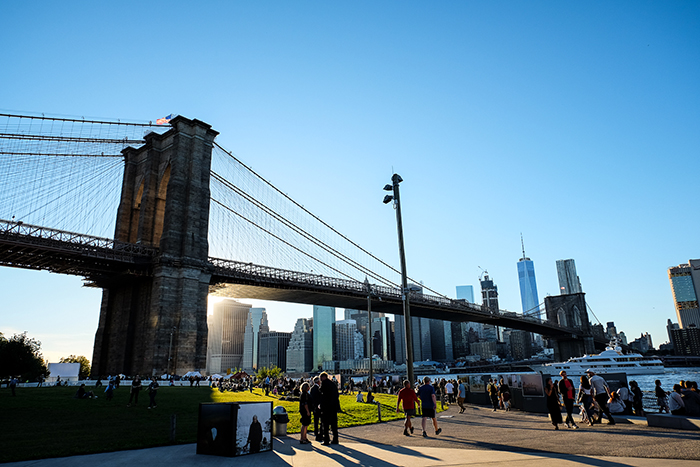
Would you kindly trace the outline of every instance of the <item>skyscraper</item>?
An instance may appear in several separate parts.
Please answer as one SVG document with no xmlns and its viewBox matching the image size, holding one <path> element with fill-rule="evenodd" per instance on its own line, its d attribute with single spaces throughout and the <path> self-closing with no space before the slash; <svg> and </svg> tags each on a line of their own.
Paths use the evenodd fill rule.
<svg viewBox="0 0 700 467">
<path fill-rule="evenodd" d="M 484 279 L 480 279 L 480 282 L 482 294 L 482 303 L 484 308 L 488 311 L 495 312 L 499 311 L 498 295 L 498 291 L 497 287 L 494 283 L 489 277 L 489 275 L 485 272 Z"/>
<path fill-rule="evenodd" d="M 253 371 L 258 369 L 259 349 L 259 336 L 261 332 L 269 332 L 269 328 L 265 308 L 250 308 L 244 336 L 244 344 L 242 364 L 242 368 L 247 371 Z"/>
<path fill-rule="evenodd" d="M 522 311 L 524 315 L 533 315 L 539 318 L 539 301 L 535 276 L 534 263 L 525 255 L 524 244 L 521 236 L 521 240 L 523 256 L 518 260 L 517 267 L 521 297 Z"/>
<path fill-rule="evenodd" d="M 454 360 L 451 323 L 448 321 L 434 319 L 430 319 L 429 321 L 431 341 L 431 359 L 436 361 L 445 362 Z"/>
<path fill-rule="evenodd" d="M 322 368 L 323 361 L 333 361 L 333 325 L 335 322 L 335 308 L 333 307 L 314 305 L 313 312 L 313 323 L 314 327 L 313 338 L 313 368 L 316 369 Z"/>
<path fill-rule="evenodd" d="M 356 324 L 357 331 L 360 332 L 363 337 L 365 344 L 365 348 L 363 351 L 362 357 L 366 357 L 367 352 L 366 347 L 368 327 L 368 314 L 366 310 L 361 310 L 345 309 L 344 316 L 346 320 L 354 320 Z M 378 314 L 373 313 L 372 313 L 374 318 Z"/>
<path fill-rule="evenodd" d="M 574 259 L 567 259 L 565 260 L 556 260 L 557 273 L 560 289 L 560 294 L 564 295 L 566 294 L 583 293 L 579 278 L 577 275 Z"/>
<path fill-rule="evenodd" d="M 213 304 L 213 314 L 208 316 L 207 372 L 211 374 L 225 372 L 229 369 L 240 368 L 242 363 L 244 344 L 245 327 L 251 305 L 241 303 L 231 299 L 225 299 Z"/>
<path fill-rule="evenodd" d="M 373 354 L 379 355 L 382 360 L 392 360 L 394 353 L 394 342 L 392 330 L 392 323 L 388 317 L 375 317 L 372 321 L 371 332 L 372 330 L 372 346 Z"/>
<path fill-rule="evenodd" d="M 668 269 L 668 273 L 680 329 L 686 328 L 692 324 L 700 329 L 700 310 L 698 302 L 700 295 L 700 259 L 689 260 L 688 264 L 682 264 L 676 267 L 672 267 Z"/>
<path fill-rule="evenodd" d="M 313 320 L 309 319 L 299 318 L 296 323 L 293 331 L 291 335 L 289 345 L 287 349 L 287 372 L 299 374 L 309 372 L 313 366 L 313 338 L 312 336 Z"/>
<path fill-rule="evenodd" d="M 284 373 L 286 370 L 286 353 L 289 343 L 291 337 L 291 333 L 285 332 L 261 332 L 259 338 L 259 367 L 269 367 L 278 366 Z"/>
<path fill-rule="evenodd" d="M 344 320 L 334 323 L 334 360 L 342 361 L 343 360 L 352 360 L 362 358 L 364 351 L 364 341 L 362 336 L 357 330 L 357 326 L 355 320 Z"/>
<path fill-rule="evenodd" d="M 472 285 L 466 285 L 462 286 L 456 286 L 457 299 L 461 299 L 465 300 L 470 303 L 474 303 L 474 289 Z"/>
<path fill-rule="evenodd" d="M 486 272 L 485 272 L 483 280 L 481 278 L 480 281 L 482 296 L 482 307 L 487 311 L 495 313 L 498 313 L 499 309 L 498 296 L 498 291 L 497 287 Z M 483 337 L 487 340 L 492 341 L 496 341 L 500 339 L 498 327 L 488 324 L 484 324 L 482 328 Z"/>
<path fill-rule="evenodd" d="M 411 320 L 413 352 L 413 356 L 414 362 L 432 360 L 430 324 L 430 319 L 412 316 Z M 396 364 L 402 364 L 406 362 L 405 347 L 406 347 L 405 338 L 405 328 L 403 316 L 397 315 L 398 319 L 395 320 L 395 340 Z"/>
</svg>

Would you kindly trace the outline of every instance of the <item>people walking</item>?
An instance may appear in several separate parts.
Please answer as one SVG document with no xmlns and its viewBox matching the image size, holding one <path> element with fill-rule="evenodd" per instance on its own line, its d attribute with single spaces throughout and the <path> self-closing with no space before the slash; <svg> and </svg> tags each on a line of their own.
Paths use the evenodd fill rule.
<svg viewBox="0 0 700 467">
<path fill-rule="evenodd" d="M 594 399 L 608 419 L 608 425 L 615 425 L 615 421 L 612 416 L 608 407 L 607 402 L 611 396 L 609 388 L 605 380 L 601 377 L 595 374 L 595 373 L 591 368 L 586 371 L 589 377 L 589 381 L 592 387 Z M 599 424 L 602 420 L 602 413 L 597 421 Z"/>
<path fill-rule="evenodd" d="M 559 430 L 558 424 L 562 423 L 561 407 L 559 401 L 559 394 L 556 386 L 553 382 L 551 378 L 548 377 L 545 382 L 546 405 L 549 413 L 551 422 L 554 427 L 554 430 Z"/>
<path fill-rule="evenodd" d="M 498 389 L 499 393 L 499 399 L 502 406 L 505 411 L 509 411 L 511 403 L 510 402 L 511 397 L 509 385 L 501 377 L 500 382 Z"/>
<path fill-rule="evenodd" d="M 405 380 L 403 384 L 403 388 L 399 391 L 397 401 L 396 412 L 399 413 L 399 406 L 403 404 L 403 410 L 405 415 L 404 430 L 403 434 L 406 436 L 410 436 L 414 431 L 411 421 L 411 417 L 415 417 L 416 413 L 416 402 L 420 404 L 420 400 L 413 389 L 412 389 L 408 380 Z"/>
<path fill-rule="evenodd" d="M 592 389 L 588 379 L 585 375 L 580 377 L 580 382 L 577 399 L 578 403 L 581 404 L 582 411 L 582 415 L 584 415 L 585 419 L 589 426 L 593 426 L 593 413 L 594 415 L 593 398 Z"/>
<path fill-rule="evenodd" d="M 113 397 L 114 391 L 115 388 L 114 383 L 111 378 L 109 378 L 107 384 L 107 386 L 105 390 L 106 399 L 107 401 L 111 401 Z"/>
<path fill-rule="evenodd" d="M 130 390 L 130 395 L 127 407 L 131 407 L 132 400 L 136 406 L 138 404 L 138 400 L 139 394 L 142 388 L 142 383 L 140 377 L 136 376 L 132 382 Z"/>
<path fill-rule="evenodd" d="M 321 384 L 320 389 L 321 397 L 321 401 L 320 405 L 322 413 L 323 423 L 323 445 L 335 444 L 339 444 L 338 433 L 338 422 L 337 414 L 340 410 L 338 389 L 335 383 L 330 380 L 327 373 L 323 372 L 320 376 Z M 332 432 L 333 438 L 330 438 L 329 432 Z"/>
<path fill-rule="evenodd" d="M 463 414 L 465 410 L 464 401 L 466 398 L 466 385 L 464 381 L 465 380 L 461 380 L 458 387 L 458 391 L 457 402 L 460 408 L 460 414 Z"/>
<path fill-rule="evenodd" d="M 447 399 L 448 404 L 450 404 L 454 403 L 454 396 L 453 392 L 454 390 L 454 386 L 452 382 L 450 381 L 446 381 L 445 386 L 445 391 Z"/>
<path fill-rule="evenodd" d="M 418 395 L 420 402 L 422 413 L 422 419 L 421 423 L 423 434 L 422 432 L 423 437 L 428 437 L 426 430 L 426 423 L 427 419 L 431 419 L 435 430 L 435 434 L 438 435 L 442 432 L 442 429 L 438 427 L 436 416 L 437 400 L 434 388 L 430 383 L 430 379 L 427 375 L 423 380 L 423 383 L 418 390 Z"/>
<path fill-rule="evenodd" d="M 156 397 L 159 386 L 159 385 L 155 377 L 153 377 L 151 382 L 148 387 L 149 399 L 149 404 L 148 408 L 150 409 L 152 408 L 156 408 Z"/>
<path fill-rule="evenodd" d="M 487 388 L 487 391 L 493 407 L 493 411 L 496 412 L 499 406 L 498 389 L 496 384 L 494 380 L 490 378 Z"/>
<path fill-rule="evenodd" d="M 559 393 L 561 394 L 567 415 L 565 421 L 566 426 L 569 428 L 579 429 L 573 418 L 573 407 L 576 399 L 573 381 L 567 377 L 567 372 L 563 370 L 560 373 L 561 379 L 558 384 Z"/>
</svg>

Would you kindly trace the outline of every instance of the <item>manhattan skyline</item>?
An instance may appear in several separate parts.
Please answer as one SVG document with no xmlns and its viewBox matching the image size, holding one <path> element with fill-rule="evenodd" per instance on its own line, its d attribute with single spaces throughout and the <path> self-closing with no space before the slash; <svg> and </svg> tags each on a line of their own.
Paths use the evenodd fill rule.
<svg viewBox="0 0 700 467">
<path fill-rule="evenodd" d="M 521 311 L 516 264 L 520 255 L 520 231 L 528 239 L 528 255 L 537 265 L 538 296 L 559 295 L 555 261 L 573 258 L 589 305 L 601 322 L 613 321 L 631 339 L 651 332 L 655 346 L 666 341 L 666 319 L 677 321 L 666 268 L 699 258 L 697 203 L 683 192 L 700 170 L 700 92 L 700 6 L 693 2 L 629 4 L 585 3 L 554 5 L 548 2 L 428 5 L 417 2 L 375 4 L 370 2 L 329 5 L 319 2 L 219 5 L 198 10 L 176 1 L 165 11 L 159 6 L 127 2 L 118 8 L 109 6 L 3 4 L 0 58 L 7 72 L 0 77 L 0 111 L 107 119 L 149 121 L 173 113 L 205 121 L 221 134 L 216 140 L 301 204 L 383 260 L 399 265 L 394 211 L 380 202 L 393 173 L 400 173 L 408 275 L 443 294 L 455 298 L 455 285 L 477 285 L 483 267 L 498 286 L 501 309 Z M 41 341 L 44 354 L 52 361 L 72 353 L 91 357 L 102 291 L 82 287 L 80 278 L 0 267 L 0 330 L 7 336 L 24 331 Z M 290 332 L 297 318 L 312 316 L 312 307 L 241 300 L 266 309 L 271 330 Z M 685 234 L 672 234 L 681 219 Z"/>
</svg>

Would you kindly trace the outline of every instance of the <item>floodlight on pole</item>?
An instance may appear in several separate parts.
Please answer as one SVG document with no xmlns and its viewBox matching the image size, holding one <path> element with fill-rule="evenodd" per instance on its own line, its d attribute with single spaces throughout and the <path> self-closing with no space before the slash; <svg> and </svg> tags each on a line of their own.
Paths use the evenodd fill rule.
<svg viewBox="0 0 700 467">
<path fill-rule="evenodd" d="M 402 280 L 401 288 L 404 319 L 404 328 L 406 352 L 407 377 L 411 385 L 414 384 L 413 351 L 411 322 L 409 296 L 407 280 L 403 234 L 400 202 L 399 185 L 403 180 L 398 174 L 393 174 L 392 179 L 392 185 L 387 184 L 384 188 L 385 191 L 393 191 L 393 195 L 386 195 L 383 201 L 385 205 L 393 200 L 396 213 L 398 238 Z"/>
<path fill-rule="evenodd" d="M 371 391 L 374 382 L 373 377 L 373 358 L 372 339 L 371 332 L 372 322 L 371 299 L 372 291 L 371 286 L 367 277 L 365 279 L 365 285 L 367 293 L 367 304 L 368 322 L 366 330 L 367 339 L 367 349 L 369 358 L 368 377 L 368 387 Z"/>
</svg>

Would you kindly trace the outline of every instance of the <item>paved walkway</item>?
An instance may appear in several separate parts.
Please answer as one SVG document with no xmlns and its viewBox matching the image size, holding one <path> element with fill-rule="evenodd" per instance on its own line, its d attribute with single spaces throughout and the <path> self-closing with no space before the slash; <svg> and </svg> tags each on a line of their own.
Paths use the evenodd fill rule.
<svg viewBox="0 0 700 467">
<path fill-rule="evenodd" d="M 197 455 L 194 444 L 12 463 L 5 465 L 50 467 L 59 466 L 91 467 L 102 465 L 131 467 L 135 464 L 154 466 L 192 465 L 203 466 L 319 466 L 387 466 L 492 466 L 507 462 L 510 467 L 540 467 L 543 462 L 556 463 L 557 467 L 581 465 L 605 467 L 637 466 L 642 467 L 672 467 L 679 466 L 700 467 L 700 433 L 648 427 L 641 425 L 619 423 L 614 426 L 598 425 L 594 428 L 582 427 L 578 430 L 561 429 L 555 432 L 545 415 L 520 412 L 494 412 L 484 408 L 471 406 L 464 415 L 452 408 L 442 414 L 438 420 L 443 432 L 436 437 L 430 428 L 428 438 L 420 437 L 420 421 L 417 425 L 414 436 L 407 437 L 402 434 L 402 421 L 341 429 L 340 445 L 322 446 L 318 443 L 300 446 L 297 435 L 275 438 L 274 451 L 233 458 Z"/>
</svg>

